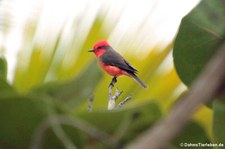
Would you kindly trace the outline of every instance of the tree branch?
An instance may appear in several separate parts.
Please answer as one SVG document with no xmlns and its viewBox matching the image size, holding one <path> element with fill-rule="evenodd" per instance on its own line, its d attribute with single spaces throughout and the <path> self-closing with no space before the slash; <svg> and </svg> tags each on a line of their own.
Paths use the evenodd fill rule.
<svg viewBox="0 0 225 149">
<path fill-rule="evenodd" d="M 116 101 L 123 92 L 124 91 L 119 91 L 119 90 L 117 87 L 115 93 L 116 94 L 112 95 L 112 89 L 117 81 L 116 77 L 113 77 L 111 83 L 109 85 L 109 97 L 108 106 L 108 110 L 112 110 L 116 108 L 115 107 L 118 108 L 122 107 L 127 101 L 131 99 L 131 96 L 126 97 L 121 103 L 118 103 L 120 104 L 116 107 Z"/>
<path fill-rule="evenodd" d="M 117 109 L 121 108 L 124 104 L 132 98 L 131 94 L 130 96 L 128 96 L 122 101 L 117 105 L 116 109 Z"/>
<path fill-rule="evenodd" d="M 225 42 L 223 42 L 222 46 L 219 48 L 217 53 L 213 57 L 209 63 L 196 81 L 192 85 L 189 92 L 184 96 L 182 98 L 179 103 L 175 106 L 167 117 L 163 119 L 150 129 L 148 130 L 141 136 L 126 148 L 129 149 L 138 149 L 136 148 L 145 149 L 158 149 L 165 148 L 171 140 L 175 138 L 182 130 L 188 122 L 194 112 L 198 109 L 201 104 L 204 104 L 212 100 L 220 94 L 224 90 L 225 78 Z"/>
</svg>

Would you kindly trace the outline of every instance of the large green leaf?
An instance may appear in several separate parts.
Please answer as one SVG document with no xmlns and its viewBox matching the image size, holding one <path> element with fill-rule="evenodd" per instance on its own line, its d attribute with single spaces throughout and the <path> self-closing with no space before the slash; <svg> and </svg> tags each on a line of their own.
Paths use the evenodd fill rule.
<svg viewBox="0 0 225 149">
<path fill-rule="evenodd" d="M 77 130 L 73 127 L 62 125 L 59 123 L 56 124 L 57 118 L 53 120 L 54 115 L 58 113 L 63 113 L 60 107 L 56 107 L 50 98 L 47 98 L 43 96 L 34 97 L 22 96 L 15 93 L 11 93 L 4 91 L 5 93 L 4 95 L 2 90 L 1 92 L 0 103 L 0 117 L 1 121 L 0 126 L 0 148 L 2 147 L 5 149 L 12 149 L 10 148 L 20 149 L 39 146 L 39 147 L 49 149 L 49 148 L 60 149 L 66 147 L 62 140 L 64 134 L 69 136 L 69 138 L 77 147 L 81 147 L 83 142 Z M 61 133 L 56 135 L 60 128 Z M 47 124 L 46 120 L 49 120 Z M 38 142 L 37 144 L 34 142 Z M 39 132 L 44 131 L 41 133 Z"/>
<path fill-rule="evenodd" d="M 190 85 L 195 78 L 196 78 L 203 68 L 204 66 L 209 60 L 225 37 L 225 0 L 204 0 L 186 16 L 182 20 L 179 31 L 176 38 L 173 53 L 175 66 L 178 74 L 181 79 L 186 85 Z"/>
<path fill-rule="evenodd" d="M 28 97 L 25 97 L 19 96 L 15 94 L 5 94 L 5 97 L 1 96 L 0 99 L 0 117 L 1 121 L 0 126 L 0 146 L 4 148 L 28 148 L 29 145 L 34 131 L 40 122 L 48 113 L 48 108 L 49 104 L 46 100 L 38 99 L 32 99 Z"/>
</svg>

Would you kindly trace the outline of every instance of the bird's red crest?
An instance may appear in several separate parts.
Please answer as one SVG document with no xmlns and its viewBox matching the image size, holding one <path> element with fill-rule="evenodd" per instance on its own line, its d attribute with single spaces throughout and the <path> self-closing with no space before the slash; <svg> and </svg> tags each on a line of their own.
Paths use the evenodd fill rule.
<svg viewBox="0 0 225 149">
<path fill-rule="evenodd" d="M 109 46 L 108 42 L 106 40 L 102 40 L 100 41 L 99 41 L 95 43 L 93 48 L 95 49 L 101 46 Z"/>
</svg>

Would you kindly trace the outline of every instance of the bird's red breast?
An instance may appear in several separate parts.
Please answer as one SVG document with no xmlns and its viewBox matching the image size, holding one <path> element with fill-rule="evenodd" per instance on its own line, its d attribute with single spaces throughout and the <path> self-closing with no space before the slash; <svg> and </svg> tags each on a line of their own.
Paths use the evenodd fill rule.
<svg viewBox="0 0 225 149">
<path fill-rule="evenodd" d="M 125 71 L 124 71 L 121 69 L 115 66 L 107 65 L 102 62 L 99 60 L 100 67 L 101 66 L 104 70 L 105 71 L 109 74 L 109 75 L 117 77 L 123 75 L 129 76 L 129 74 Z"/>
</svg>

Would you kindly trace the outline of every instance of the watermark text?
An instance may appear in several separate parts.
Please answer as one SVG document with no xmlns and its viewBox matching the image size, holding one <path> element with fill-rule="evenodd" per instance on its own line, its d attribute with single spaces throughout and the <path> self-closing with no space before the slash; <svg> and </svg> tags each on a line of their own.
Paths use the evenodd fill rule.
<svg viewBox="0 0 225 149">
<path fill-rule="evenodd" d="M 199 142 L 199 143 L 182 142 L 178 145 L 180 145 L 180 147 L 193 148 L 194 147 L 198 148 L 196 147 L 206 147 L 204 148 L 211 147 L 222 147 L 220 148 L 225 147 L 225 145 L 222 143 L 203 143 Z"/>
</svg>

